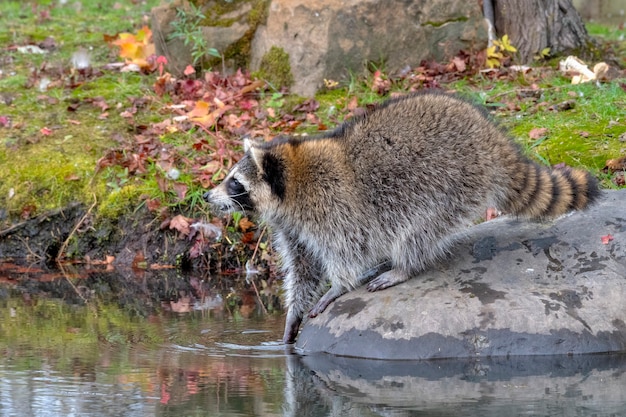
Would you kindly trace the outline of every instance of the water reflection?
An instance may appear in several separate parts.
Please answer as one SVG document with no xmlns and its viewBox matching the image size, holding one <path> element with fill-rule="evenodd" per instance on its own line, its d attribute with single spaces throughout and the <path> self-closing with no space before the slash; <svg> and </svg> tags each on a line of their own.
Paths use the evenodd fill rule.
<svg viewBox="0 0 626 417">
<path fill-rule="evenodd" d="M 479 416 L 551 415 L 564 416 L 589 415 L 626 415 L 626 357 L 617 355 L 485 359 L 470 361 L 400 362 L 349 359 L 323 355 L 302 356 L 285 351 L 279 341 L 282 335 L 283 317 L 274 304 L 276 292 L 256 293 L 245 280 L 230 281 L 178 274 L 174 271 L 113 272 L 100 270 L 78 271 L 70 277 L 53 271 L 26 271 L 0 265 L 0 416 L 257 416 L 310 417 L 325 416 L 381 416 L 456 415 Z M 258 289 L 268 290 L 258 281 Z M 259 302 L 265 302 L 266 314 Z"/>
<path fill-rule="evenodd" d="M 296 384 L 302 392 L 309 392 L 316 386 L 318 400 L 326 404 L 327 416 L 399 416 L 426 415 L 514 416 L 521 415 L 571 416 L 584 415 L 626 415 L 626 356 L 606 355 L 563 357 L 534 357 L 473 360 L 445 360 L 426 362 L 394 362 L 333 357 L 328 354 L 289 358 L 292 371 L 301 375 Z M 310 390 L 301 386 L 306 375 L 310 375 Z M 290 416 L 306 415 L 296 406 Z"/>
</svg>

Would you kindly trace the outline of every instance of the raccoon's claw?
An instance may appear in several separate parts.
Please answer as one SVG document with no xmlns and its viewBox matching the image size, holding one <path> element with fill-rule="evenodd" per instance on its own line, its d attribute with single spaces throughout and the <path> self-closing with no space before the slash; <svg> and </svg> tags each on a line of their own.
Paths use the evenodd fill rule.
<svg viewBox="0 0 626 417">
<path fill-rule="evenodd" d="M 406 273 L 396 269 L 393 269 L 383 273 L 376 278 L 369 282 L 367 286 L 367 290 L 371 292 L 382 290 L 398 284 L 405 281 L 409 279 L 409 277 Z"/>
<path fill-rule="evenodd" d="M 324 311 L 328 306 L 332 300 L 327 301 L 323 303 L 321 298 L 320 301 L 313 307 L 309 313 L 309 317 L 312 318 L 316 317 Z"/>
<path fill-rule="evenodd" d="M 309 317 L 313 318 L 322 313 L 328 306 L 331 303 L 343 294 L 346 291 L 336 289 L 333 285 L 320 299 L 311 310 L 309 313 Z"/>
</svg>

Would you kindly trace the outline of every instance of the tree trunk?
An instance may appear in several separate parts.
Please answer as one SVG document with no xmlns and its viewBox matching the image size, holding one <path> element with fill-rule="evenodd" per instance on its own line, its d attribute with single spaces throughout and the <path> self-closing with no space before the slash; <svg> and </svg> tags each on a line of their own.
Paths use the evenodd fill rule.
<svg viewBox="0 0 626 417">
<path fill-rule="evenodd" d="M 587 32 L 580 16 L 572 4 L 571 0 L 493 0 L 496 32 L 498 37 L 508 34 L 511 44 L 517 48 L 522 63 L 529 63 L 533 61 L 533 57 L 545 48 L 550 48 L 550 55 L 574 54 L 583 59 L 590 59 L 593 42 Z"/>
</svg>

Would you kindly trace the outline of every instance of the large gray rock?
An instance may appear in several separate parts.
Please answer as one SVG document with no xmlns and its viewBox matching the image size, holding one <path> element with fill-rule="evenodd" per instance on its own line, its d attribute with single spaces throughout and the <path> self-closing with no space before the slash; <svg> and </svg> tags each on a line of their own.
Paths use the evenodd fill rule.
<svg viewBox="0 0 626 417">
<path fill-rule="evenodd" d="M 225 56 L 225 69 L 236 70 L 236 66 L 247 65 L 253 70 L 258 70 L 264 58 L 273 47 L 282 48 L 289 56 L 289 63 L 294 81 L 291 91 L 302 96 L 312 96 L 323 84 L 323 79 L 348 80 L 351 73 L 361 73 L 368 62 L 374 62 L 390 73 L 418 65 L 424 59 L 447 60 L 463 49 L 479 50 L 486 47 L 487 32 L 479 3 L 459 0 L 328 0 L 318 1 L 294 0 L 244 0 L 234 3 L 212 0 L 203 3 L 203 12 L 215 22 L 201 28 L 208 47 L 215 48 Z M 152 28 L 157 54 L 168 57 L 168 70 L 178 76 L 192 62 L 190 45 L 185 45 L 181 39 L 172 39 L 172 23 L 176 18 L 176 9 L 191 10 L 187 0 L 176 0 L 152 9 Z"/>
<path fill-rule="evenodd" d="M 250 41 L 258 23 L 262 20 L 268 0 L 242 0 L 235 4 L 214 0 L 204 2 L 201 11 L 212 24 L 201 24 L 199 28 L 208 48 L 214 48 L 223 55 L 225 65 L 232 70 L 236 67 L 249 62 L 249 49 Z M 189 15 L 193 15 L 191 6 L 187 0 L 175 0 L 153 8 L 151 12 L 151 25 L 155 44 L 156 54 L 166 56 L 168 60 L 167 70 L 176 76 L 181 76 L 187 65 L 193 64 L 192 51 L 193 40 L 187 44 L 180 38 L 173 37 L 174 29 L 171 23 L 178 19 L 177 14 L 178 9 L 182 10 Z M 210 60 L 217 62 L 221 61 L 206 55 L 204 64 Z M 246 49 L 241 51 L 236 49 Z"/>
<path fill-rule="evenodd" d="M 267 23 L 258 27 L 252 45 L 251 67 L 256 70 L 266 52 L 273 46 L 282 47 L 288 54 L 295 83 L 291 91 L 301 95 L 311 96 L 322 86 L 324 79 L 343 80 L 348 78 L 351 72 L 361 72 L 369 61 L 382 65 L 389 72 L 398 71 L 407 66 L 417 66 L 423 59 L 430 58 L 442 60 L 452 57 L 462 49 L 481 49 L 486 47 L 487 33 L 479 3 L 456 0 L 352 0 L 348 1 L 330 0 L 319 1 L 301 0 L 271 0 Z"/>
<path fill-rule="evenodd" d="M 452 256 L 440 266 L 425 272 L 407 282 L 380 292 L 370 293 L 361 288 L 342 296 L 322 314 L 306 323 L 297 341 L 297 348 L 305 352 L 323 352 L 361 358 L 406 359 L 461 358 L 524 355 L 574 354 L 626 351 L 626 190 L 605 192 L 600 202 L 589 209 L 546 223 L 520 222 L 510 218 L 501 218 L 470 228 L 466 239 L 454 249 Z"/>
</svg>

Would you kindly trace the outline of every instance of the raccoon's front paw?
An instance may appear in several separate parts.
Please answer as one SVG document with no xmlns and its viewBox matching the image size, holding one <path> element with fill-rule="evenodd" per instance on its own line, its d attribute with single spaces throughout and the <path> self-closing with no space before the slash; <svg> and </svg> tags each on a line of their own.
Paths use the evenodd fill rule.
<svg viewBox="0 0 626 417">
<path fill-rule="evenodd" d="M 404 272 L 397 269 L 393 269 L 383 273 L 376 278 L 369 282 L 367 286 L 367 290 L 371 292 L 382 290 L 398 284 L 405 281 L 409 279 L 409 275 Z"/>
<path fill-rule="evenodd" d="M 283 344 L 293 344 L 297 337 L 300 325 L 302 321 L 302 317 L 296 314 L 290 309 L 288 312 L 286 320 L 283 338 Z"/>
</svg>

